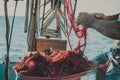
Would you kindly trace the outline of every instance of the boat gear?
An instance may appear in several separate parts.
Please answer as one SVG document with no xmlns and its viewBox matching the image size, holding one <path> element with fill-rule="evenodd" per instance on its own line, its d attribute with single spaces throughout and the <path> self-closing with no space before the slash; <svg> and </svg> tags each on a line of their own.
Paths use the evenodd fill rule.
<svg viewBox="0 0 120 80">
<path fill-rule="evenodd" d="M 30 42 L 30 40 L 33 40 L 29 38 L 31 37 L 30 36 L 31 32 L 30 33 L 32 20 L 33 8 L 33 2 L 35 1 L 31 0 L 30 2 L 30 6 L 28 7 L 30 7 L 29 20 L 28 25 L 27 38 L 28 51 L 32 51 L 33 50 L 32 45 Z M 24 18 L 27 19 L 27 18 L 28 17 Z M 25 31 L 25 30 L 24 29 L 24 31 Z"/>
<path fill-rule="evenodd" d="M 115 40 L 114 43 L 114 48 L 120 49 L 120 40 Z"/>
<path fill-rule="evenodd" d="M 44 51 L 45 55 L 48 55 L 52 54 L 51 50 L 49 49 L 48 49 Z"/>
<path fill-rule="evenodd" d="M 115 48 L 113 49 L 111 49 L 107 56 L 108 56 L 109 61 L 113 63 L 111 63 L 112 65 L 111 69 L 113 67 L 117 69 L 118 70 L 120 70 L 120 54 L 119 56 L 120 48 L 119 50 Z"/>
<path fill-rule="evenodd" d="M 73 71 L 73 73 L 77 72 L 78 70 L 85 71 L 85 74 L 87 70 L 92 67 L 92 68 L 96 68 L 94 67 L 97 66 L 90 61 L 85 58 L 83 52 L 85 48 L 86 42 L 86 32 L 87 28 L 85 28 L 82 26 L 78 26 L 74 16 L 75 12 L 75 6 L 72 10 L 72 7 L 70 7 L 71 3 L 69 0 L 65 0 L 62 2 L 61 0 L 61 4 L 64 6 L 64 10 L 60 10 L 59 3 L 55 10 L 53 10 L 53 12 L 55 11 L 55 16 L 56 20 L 59 24 L 60 28 L 62 29 L 64 33 L 66 33 L 67 38 L 69 38 L 70 35 L 72 30 L 74 31 L 76 36 L 78 40 L 78 44 L 77 47 L 73 48 L 69 51 L 61 51 L 63 50 L 57 51 L 53 51 L 55 50 L 49 51 L 50 50 L 45 51 L 45 53 L 50 55 L 51 57 L 52 58 L 45 57 L 39 54 L 39 52 L 35 55 L 32 54 L 32 53 L 28 56 L 26 56 L 20 64 L 21 65 L 16 67 L 19 69 L 23 68 L 25 69 L 25 73 L 24 71 L 21 73 L 25 74 L 24 73 L 26 74 L 28 70 L 28 75 L 30 70 L 30 73 L 31 71 L 35 73 L 36 75 L 36 72 L 32 70 L 34 70 L 36 65 L 40 67 L 40 66 L 43 68 L 39 68 L 42 69 L 38 72 L 43 73 L 43 76 L 47 76 L 45 75 L 52 76 L 56 76 L 58 74 L 62 73 L 62 75 L 67 75 L 72 74 L 68 71 Z M 36 41 L 36 31 L 38 28 L 37 23 L 39 19 L 37 19 L 38 2 L 36 2 L 40 0 L 31 0 L 31 6 L 30 20 L 28 32 L 28 37 L 30 41 L 28 44 L 30 48 L 30 51 L 34 51 L 36 46 L 35 47 Z M 44 22 L 45 18 L 45 10 L 46 6 L 48 3 L 44 0 L 44 6 L 42 19 Z M 50 19 L 47 23 L 42 22 L 42 27 L 47 27 L 48 27 L 51 22 L 49 21 L 51 20 L 49 16 L 49 20 Z M 105 74 L 106 70 L 105 72 L 107 66 L 106 65 L 101 67 L 101 70 L 103 70 Z M 47 31 L 49 30 L 46 28 L 43 28 L 40 30 Z M 39 64 L 37 60 L 43 61 L 43 63 L 41 64 L 40 63 Z M 45 61 L 48 63 L 50 62 L 50 64 L 47 64 L 45 63 L 45 66 L 44 63 Z M 61 17 L 58 16 L 57 13 L 61 13 L 60 14 Z M 65 63 L 64 65 L 64 60 L 67 64 L 67 68 L 66 65 Z M 61 63 L 63 63 L 63 66 L 59 65 Z M 51 32 L 55 32 L 51 30 L 50 30 L 48 31 Z M 68 73 L 69 74 L 65 74 L 64 72 L 68 72 Z M 54 14 L 52 17 L 53 20 L 54 16 Z M 44 26 L 44 24 L 48 24 L 45 26 Z M 105 67 L 105 70 L 102 69 Z M 19 65 L 19 61 L 17 64 Z M 50 53 L 53 52 L 53 54 Z M 26 62 L 25 63 L 25 64 L 22 63 Z M 54 65 L 56 64 L 58 64 L 58 65 Z M 46 73 L 47 71 L 48 73 L 48 74 Z M 75 71 L 73 70 L 76 69 Z M 78 0 L 74 0 L 76 1 Z M 56 3 L 55 5 L 57 5 Z M 39 47 L 41 47 L 40 45 Z M 34 61 L 35 59 L 35 63 Z M 41 66 L 42 65 L 43 64 L 43 66 Z M 51 65 L 52 63 L 53 65 Z M 47 66 L 51 66 L 49 67 Z M 31 75 L 33 74 L 29 74 Z M 27 18 L 27 15 L 26 16 Z M 42 59 L 44 60 L 41 60 Z M 25 61 L 26 60 L 28 61 Z M 71 65 L 72 64 L 74 65 Z M 52 72 L 49 72 L 50 71 Z M 63 71 L 63 74 L 62 72 Z"/>
<path fill-rule="evenodd" d="M 45 54 L 47 53 L 37 52 L 33 52 L 28 55 L 25 56 L 20 62 L 16 63 L 16 65 L 12 68 L 23 75 L 31 76 L 46 77 L 55 77 L 60 76 L 58 77 L 66 76 L 78 73 L 89 70 L 89 69 L 97 67 L 96 66 L 96 65 L 87 59 L 83 56 L 82 52 L 78 52 L 74 50 L 70 50 L 66 51 L 62 50 L 63 51 L 59 50 L 55 50 L 51 49 L 50 50 L 46 50 L 48 54 L 49 53 L 51 54 L 47 55 Z"/>
<path fill-rule="evenodd" d="M 25 12 L 26 10 L 25 15 L 25 21 L 24 32 L 26 33 L 28 30 L 28 22 L 29 12 L 30 14 L 29 10 L 30 8 L 29 9 L 30 4 L 30 0 L 26 0 L 26 8 Z"/>
<path fill-rule="evenodd" d="M 115 47 L 112 51 L 113 58 L 117 61 L 120 66 L 120 49 L 116 48 Z"/>
<path fill-rule="evenodd" d="M 34 37 L 37 39 L 38 39 L 38 37 L 45 37 L 50 39 L 53 38 L 57 38 L 61 40 L 62 34 L 63 31 L 64 36 L 67 38 L 70 48 L 73 49 L 73 46 L 71 46 L 70 35 L 71 35 L 71 31 L 74 31 L 76 36 L 78 39 L 78 44 L 76 48 L 74 49 L 78 49 L 76 50 L 80 49 L 81 46 L 83 49 L 84 50 L 85 49 L 86 41 L 85 42 L 86 38 L 86 28 L 85 28 L 82 26 L 78 26 L 76 21 L 74 17 L 76 8 L 77 0 L 73 1 L 69 0 L 61 0 L 57 1 L 55 0 L 51 1 L 56 7 L 55 9 L 49 8 L 51 9 L 47 9 L 47 4 L 51 3 L 46 0 L 44 0 L 43 3 L 39 4 L 39 7 L 36 8 L 39 8 L 37 9 L 42 8 L 42 10 L 40 10 L 42 14 L 41 15 L 43 16 L 36 17 L 40 19 L 37 19 L 41 21 L 37 21 L 39 25 L 40 23 L 41 25 L 36 27 L 38 28 L 36 29 L 40 29 L 40 36 L 39 35 Z M 54 20 L 56 20 L 56 28 L 54 29 L 50 29 L 49 25 L 50 26 L 53 22 L 54 24 Z M 29 37 L 28 41 L 29 43 L 29 48 L 30 46 L 30 45 L 34 45 L 35 44 L 30 44 L 30 40 L 31 40 Z M 32 48 L 32 47 L 30 48 L 31 50 Z M 35 30 L 37 31 L 39 30 Z M 71 3 L 72 2 L 74 3 Z M 72 5 L 73 4 L 75 5 Z"/>
<path fill-rule="evenodd" d="M 51 8 L 54 9 L 58 7 L 59 8 L 60 8 L 61 2 L 61 0 L 51 0 Z M 58 4 L 58 5 L 57 6 L 57 4 Z"/>
<path fill-rule="evenodd" d="M 119 23 L 120 21 L 120 13 L 119 16 L 117 20 Z"/>
<path fill-rule="evenodd" d="M 14 24 L 15 16 L 16 16 L 16 12 L 18 0 L 16 0 L 14 12 L 13 19 L 11 27 L 10 26 L 9 20 L 8 15 L 9 17 L 8 13 L 7 4 L 8 0 L 5 0 L 4 3 L 4 10 L 5 14 L 6 28 L 6 43 L 7 47 L 6 45 L 7 50 L 7 54 L 5 56 L 5 72 L 4 70 L 5 74 L 4 72 L 4 78 L 5 80 L 9 80 L 9 54 L 11 43 L 12 36 Z"/>
<path fill-rule="evenodd" d="M 37 7 L 38 3 L 38 0 L 31 0 L 31 12 L 30 21 L 29 25 L 30 23 L 29 27 L 28 31 L 29 29 L 27 37 L 28 48 L 28 51 L 34 51 L 35 49 L 35 40 L 36 36 L 34 35 L 36 35 L 37 23 L 36 25 L 37 21 L 37 9 L 38 5 Z"/>
</svg>

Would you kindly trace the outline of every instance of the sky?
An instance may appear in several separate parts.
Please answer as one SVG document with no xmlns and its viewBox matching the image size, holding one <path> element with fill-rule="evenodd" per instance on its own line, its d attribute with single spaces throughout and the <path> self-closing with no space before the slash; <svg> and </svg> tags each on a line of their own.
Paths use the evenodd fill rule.
<svg viewBox="0 0 120 80">
<path fill-rule="evenodd" d="M 78 0 L 76 12 L 76 16 L 79 12 L 89 12 L 90 13 L 99 12 L 109 15 L 113 14 L 120 13 L 120 0 Z M 25 14 L 25 0 L 24 1 L 20 1 L 18 4 L 16 15 L 19 16 L 24 16 Z M 8 4 L 9 16 L 12 16 L 14 11 L 15 1 L 13 0 L 9 0 Z M 0 16 L 4 16 L 4 7 L 3 9 L 4 5 L 4 0 L 0 0 Z"/>
</svg>

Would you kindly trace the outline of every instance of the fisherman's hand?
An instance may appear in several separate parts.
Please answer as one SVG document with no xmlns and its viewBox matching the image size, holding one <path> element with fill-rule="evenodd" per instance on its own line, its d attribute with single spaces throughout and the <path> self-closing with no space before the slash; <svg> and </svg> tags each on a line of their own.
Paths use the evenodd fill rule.
<svg viewBox="0 0 120 80">
<path fill-rule="evenodd" d="M 91 16 L 95 17 L 97 19 L 105 19 L 107 17 L 102 13 L 91 13 Z"/>
<path fill-rule="evenodd" d="M 107 16 L 102 13 L 91 13 L 91 16 L 95 17 L 97 19 L 106 20 L 110 21 L 115 20 L 117 20 L 120 14 L 120 13 L 112 15 L 109 15 Z"/>
<path fill-rule="evenodd" d="M 79 12 L 77 19 L 77 23 L 78 25 L 82 25 L 88 28 L 90 28 L 92 24 L 95 20 L 95 17 L 90 14 L 86 12 L 81 12 L 80 14 Z"/>
</svg>

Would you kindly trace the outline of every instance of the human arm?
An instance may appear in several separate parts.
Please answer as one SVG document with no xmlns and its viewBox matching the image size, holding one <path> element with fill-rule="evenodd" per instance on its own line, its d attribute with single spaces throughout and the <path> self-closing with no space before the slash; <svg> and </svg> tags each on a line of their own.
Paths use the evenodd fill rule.
<svg viewBox="0 0 120 80">
<path fill-rule="evenodd" d="M 81 25 L 79 24 L 83 25 L 88 28 L 92 28 L 96 30 L 102 34 L 110 38 L 120 40 L 120 22 L 117 21 L 117 17 L 120 15 L 118 14 L 111 16 L 106 16 L 102 14 L 103 15 L 100 15 L 96 14 L 98 15 L 93 14 L 95 15 L 84 12 L 81 12 L 83 13 L 79 13 L 77 20 L 78 25 Z"/>
<path fill-rule="evenodd" d="M 94 58 L 92 59 L 92 63 L 93 62 L 98 65 L 101 65 L 106 63 L 109 59 L 108 58 L 108 53 L 110 52 L 106 52 L 101 54 L 100 54 Z"/>
<path fill-rule="evenodd" d="M 112 15 L 107 16 L 102 13 L 92 13 L 90 14 L 96 18 L 96 19 L 107 20 L 117 20 L 120 14 L 120 13 Z"/>
</svg>

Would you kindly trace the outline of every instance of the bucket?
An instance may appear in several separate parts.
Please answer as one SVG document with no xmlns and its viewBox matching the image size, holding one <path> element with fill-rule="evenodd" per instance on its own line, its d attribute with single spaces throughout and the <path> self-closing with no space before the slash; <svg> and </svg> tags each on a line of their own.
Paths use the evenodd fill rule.
<svg viewBox="0 0 120 80">
<path fill-rule="evenodd" d="M 37 77 L 29 76 L 21 75 L 19 76 L 23 79 L 21 80 L 98 80 L 97 77 L 97 69 L 93 69 L 83 72 L 71 75 L 67 76 L 59 77 Z"/>
</svg>

